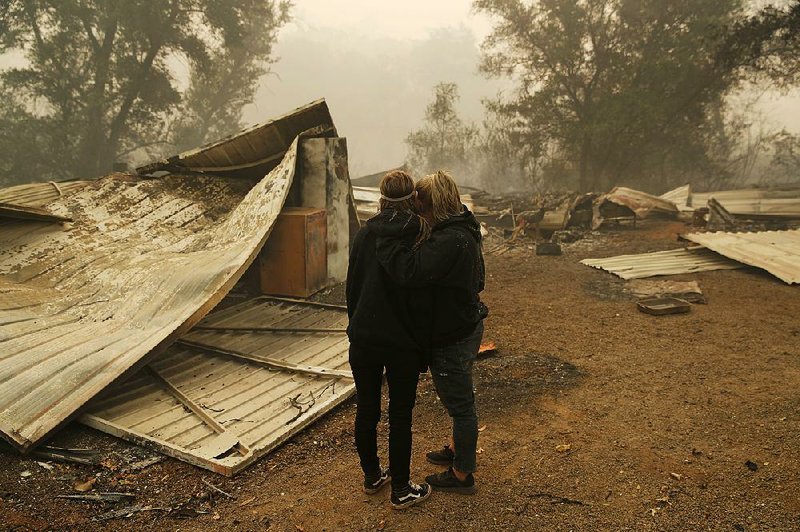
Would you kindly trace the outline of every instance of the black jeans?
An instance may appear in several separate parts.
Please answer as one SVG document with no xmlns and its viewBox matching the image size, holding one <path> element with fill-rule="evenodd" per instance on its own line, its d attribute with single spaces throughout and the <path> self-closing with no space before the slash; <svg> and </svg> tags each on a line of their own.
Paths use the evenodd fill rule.
<svg viewBox="0 0 800 532">
<path fill-rule="evenodd" d="M 420 356 L 416 354 L 390 352 L 385 349 L 351 345 L 349 359 L 355 382 L 357 395 L 357 410 L 355 422 L 355 439 L 362 469 L 366 476 L 372 476 L 380 471 L 380 463 L 377 453 L 377 427 L 381 413 L 381 393 L 384 367 L 389 390 L 389 465 L 393 489 L 403 488 L 409 483 L 412 440 L 411 430 L 413 409 L 415 404 L 420 364 Z"/>
<path fill-rule="evenodd" d="M 476 471 L 476 454 L 478 435 L 478 423 L 475 402 L 472 374 L 473 363 L 477 357 L 484 329 L 482 320 L 470 335 L 450 345 L 432 350 L 431 365 L 431 374 L 438 395 L 453 421 L 452 435 L 455 448 L 453 467 L 461 473 L 470 473 Z"/>
</svg>

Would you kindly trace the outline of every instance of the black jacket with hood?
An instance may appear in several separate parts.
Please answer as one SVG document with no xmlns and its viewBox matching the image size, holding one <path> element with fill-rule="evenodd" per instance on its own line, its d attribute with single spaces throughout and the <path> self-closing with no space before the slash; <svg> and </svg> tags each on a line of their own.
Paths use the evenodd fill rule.
<svg viewBox="0 0 800 532">
<path fill-rule="evenodd" d="M 412 248 L 419 231 L 419 218 L 410 212 L 385 209 L 366 222 L 355 237 L 351 246 L 346 286 L 346 293 L 349 321 L 347 332 L 351 343 L 360 347 L 383 348 L 387 353 L 405 356 L 410 353 L 421 358 L 430 350 L 430 334 L 432 310 L 432 295 L 428 289 L 410 289 L 395 282 L 379 264 L 376 255 L 376 239 L 382 236 Z"/>
<path fill-rule="evenodd" d="M 467 337 L 489 312 L 478 295 L 484 289 L 485 269 L 481 248 L 481 236 L 479 223 L 467 208 L 463 207 L 461 215 L 451 217 L 433 227 L 431 236 L 415 251 L 408 242 L 388 235 L 380 235 L 377 241 L 377 257 L 383 267 L 396 282 L 411 289 L 429 287 L 433 295 L 433 321 L 431 333 L 431 347 L 444 347 Z"/>
</svg>

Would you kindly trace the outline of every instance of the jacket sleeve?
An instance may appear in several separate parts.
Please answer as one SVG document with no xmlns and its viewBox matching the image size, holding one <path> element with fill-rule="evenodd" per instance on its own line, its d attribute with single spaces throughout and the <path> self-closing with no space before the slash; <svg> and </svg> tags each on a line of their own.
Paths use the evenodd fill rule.
<svg viewBox="0 0 800 532">
<path fill-rule="evenodd" d="M 464 253 L 464 246 L 460 244 L 458 236 L 445 231 L 433 234 L 416 250 L 412 250 L 412 243 L 407 239 L 388 237 L 378 237 L 377 242 L 377 259 L 392 280 L 403 286 L 410 287 L 425 287 L 438 283 L 450 273 L 457 261 L 461 260 Z"/>
<path fill-rule="evenodd" d="M 485 264 L 481 248 L 479 243 L 478 247 L 479 267 L 479 276 L 478 293 L 483 292 L 485 288 Z"/>
<path fill-rule="evenodd" d="M 352 318 L 353 313 L 357 303 L 357 294 L 358 292 L 356 284 L 356 271 L 358 263 L 358 258 L 363 238 L 363 229 L 357 233 L 350 247 L 350 253 L 347 272 L 345 292 L 348 317 Z"/>
</svg>

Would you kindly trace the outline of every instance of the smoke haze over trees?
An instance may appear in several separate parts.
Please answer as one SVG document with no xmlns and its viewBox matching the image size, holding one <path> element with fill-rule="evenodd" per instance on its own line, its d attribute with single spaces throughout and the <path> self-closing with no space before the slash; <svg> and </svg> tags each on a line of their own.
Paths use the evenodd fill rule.
<svg viewBox="0 0 800 532">
<path fill-rule="evenodd" d="M 172 0 L 87 2 L 75 0 L 11 0 L 0 17 L 0 52 L 15 51 L 24 55 L 26 64 L 0 72 L 0 177 L 9 176 L 20 182 L 96 176 L 109 172 L 114 161 L 124 160 L 138 150 L 154 153 L 194 145 L 241 128 L 241 107 L 252 99 L 260 75 L 267 71 L 278 29 L 288 20 L 289 2 L 254 0 Z M 188 86 L 181 86 L 180 69 L 188 70 Z"/>
<path fill-rule="evenodd" d="M 409 151 L 408 134 L 430 129 L 424 115 L 439 83 L 456 83 L 458 95 L 451 107 L 461 125 L 474 133 L 461 161 L 447 164 L 467 183 L 500 191 L 527 188 L 577 188 L 580 175 L 580 142 L 576 142 L 574 115 L 571 127 L 553 127 L 548 114 L 519 105 L 526 114 L 511 112 L 521 101 L 522 71 L 491 77 L 478 71 L 483 37 L 504 20 L 484 8 L 469 15 L 470 0 L 443 0 L 435 6 L 412 0 L 402 7 L 361 0 L 333 4 L 320 0 L 295 2 L 290 23 L 286 23 L 285 3 L 248 0 L 228 2 L 160 0 L 119 3 L 127 30 L 116 32 L 115 44 L 127 43 L 115 54 L 101 107 L 101 129 L 88 128 L 94 61 L 84 23 L 74 17 L 80 5 L 94 13 L 94 38 L 103 36 L 103 12 L 116 3 L 13 0 L 0 13 L 0 170 L 0 177 L 20 182 L 97 176 L 107 171 L 109 163 L 119 159 L 137 163 L 194 146 L 325 96 L 341 134 L 347 136 L 353 177 L 400 166 Z M 753 19 L 755 1 L 746 9 L 735 9 L 726 34 L 739 33 L 728 52 L 744 66 L 733 70 L 721 97 L 702 94 L 703 106 L 690 105 L 691 136 L 684 138 L 678 124 L 665 123 L 661 100 L 631 81 L 632 64 L 606 70 L 593 95 L 595 115 L 588 123 L 594 139 L 584 179 L 600 187 L 620 181 L 653 191 L 691 180 L 699 188 L 765 178 L 788 181 L 800 175 L 795 168 L 800 123 L 797 96 L 774 101 L 779 108 L 759 117 L 764 99 L 754 102 L 766 90 L 773 99 L 779 90 L 798 86 L 790 54 L 795 40 L 763 37 L 792 34 L 784 10 L 765 11 Z M 134 98 L 116 148 L 108 150 L 109 126 L 137 72 L 133 65 L 141 64 L 151 26 L 162 28 L 164 18 L 153 11 L 173 5 L 202 6 L 170 40 L 154 63 L 155 81 Z M 48 16 L 42 20 L 66 25 L 71 31 L 45 33 L 51 44 L 54 63 L 15 79 L 15 89 L 4 78 L 36 66 L 24 57 L 35 52 L 34 41 L 20 16 L 22 6 L 33 6 Z M 629 7 L 646 23 L 651 11 L 664 10 L 659 21 L 678 16 L 722 20 L 728 2 L 704 7 L 704 2 L 619 2 L 604 5 Z M 641 34 L 608 45 L 613 53 L 637 60 L 635 45 L 647 38 L 657 50 L 670 37 L 678 47 L 658 59 L 669 67 L 698 35 L 681 33 L 655 37 L 645 25 Z M 226 35 L 258 33 L 259 42 L 223 38 L 222 22 L 206 25 L 203 9 L 214 7 L 216 21 L 224 21 L 223 10 L 233 14 L 226 23 L 240 28 Z M 37 93 L 48 76 L 56 80 L 47 90 L 66 88 L 70 93 L 53 104 Z M 687 88 L 692 80 L 678 68 L 678 78 L 648 82 L 661 92 L 670 87 Z M 205 62 L 194 51 L 182 51 L 176 41 L 199 36 L 206 46 Z M 643 109 L 614 114 L 614 105 L 637 104 L 636 89 L 644 93 Z M 626 129 L 608 155 L 601 149 L 614 127 Z M 636 114 L 659 119 L 648 136 Z M 92 136 L 103 146 L 85 159 L 82 154 Z M 583 0 L 564 4 L 573 11 L 594 3 Z M 568 32 L 562 32 L 556 45 L 568 51 Z M 63 80 L 51 77 L 59 63 L 68 74 Z M 536 81 L 528 86 L 527 104 L 535 101 Z M 723 40 L 701 43 L 706 54 Z M 554 109 L 569 117 L 569 109 L 561 100 Z M 587 23 L 576 18 L 569 27 L 581 31 Z M 685 6 L 697 6 L 697 13 L 680 15 Z M 758 60 L 741 61 L 742 50 Z M 533 5 L 508 0 L 496 5 Z M 537 2 L 539 6 L 558 6 L 559 1 Z M 620 40 L 626 33 L 613 29 L 610 34 Z M 622 80 L 616 89 L 606 79 Z M 666 100 L 674 103 L 677 96 L 668 92 Z"/>
<path fill-rule="evenodd" d="M 494 31 L 485 42 L 482 69 L 488 75 L 512 79 L 517 87 L 514 94 L 487 102 L 487 118 L 473 157 L 450 164 L 456 168 L 473 167 L 482 183 L 527 183 L 528 187 L 602 190 L 619 183 L 660 192 L 689 181 L 709 188 L 750 178 L 761 153 L 772 149 L 775 167 L 797 180 L 800 167 L 787 168 L 796 161 L 797 138 L 785 132 L 777 134 L 754 133 L 752 115 L 730 106 L 729 96 L 745 82 L 760 82 L 787 87 L 796 83 L 799 3 L 784 9 L 768 8 L 751 17 L 740 0 L 716 0 L 665 2 L 658 0 L 546 0 L 531 2 L 516 0 L 477 0 L 474 5 L 495 19 Z M 435 157 L 419 163 L 419 142 L 413 141 L 423 132 L 436 130 L 437 121 L 428 113 L 426 126 L 409 137 L 410 158 L 427 172 L 435 169 Z M 502 165 L 487 164 L 487 157 Z"/>
</svg>

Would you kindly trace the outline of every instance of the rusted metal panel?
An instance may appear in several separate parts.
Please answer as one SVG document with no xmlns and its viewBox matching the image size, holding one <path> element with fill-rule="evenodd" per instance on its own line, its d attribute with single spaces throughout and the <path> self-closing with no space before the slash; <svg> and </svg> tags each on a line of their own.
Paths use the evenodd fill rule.
<svg viewBox="0 0 800 532">
<path fill-rule="evenodd" d="M 615 187 L 607 194 L 600 197 L 597 201 L 601 203 L 607 201 L 628 208 L 636 214 L 637 218 L 643 219 L 656 214 L 668 216 L 675 216 L 678 212 L 676 205 L 672 202 L 646 193 L 625 187 Z"/>
<path fill-rule="evenodd" d="M 664 275 L 670 275 L 690 273 L 702 271 L 735 269 L 742 268 L 741 264 L 735 261 L 727 259 L 712 251 L 702 248 L 680 249 L 643 254 L 625 255 L 596 259 L 584 259 L 580 263 L 596 268 L 605 270 L 624 279 L 636 279 Z"/>
<path fill-rule="evenodd" d="M 327 226 L 325 210 L 311 207 L 286 207 L 279 215 L 272 234 L 259 255 L 258 264 L 261 291 L 266 294 L 302 297 L 307 297 L 317 292 L 327 284 Z"/>
<path fill-rule="evenodd" d="M 592 220 L 592 226 L 595 230 L 602 225 L 604 220 L 603 209 L 604 204 L 610 204 L 618 206 L 630 211 L 640 219 L 656 215 L 674 217 L 678 215 L 678 209 L 673 202 L 640 191 L 625 187 L 614 187 L 609 193 L 601 196 L 595 200 L 594 209 L 594 216 Z"/>
<path fill-rule="evenodd" d="M 314 330 L 341 328 L 347 324 L 346 310 L 333 306 L 323 306 L 266 298 L 258 298 L 209 315 L 200 324 L 216 329 L 194 330 L 150 365 L 151 370 L 142 372 L 92 402 L 80 421 L 98 429 L 146 446 L 209 470 L 230 476 L 248 466 L 353 394 L 354 387 L 347 361 L 349 343 L 344 335 L 313 332 Z M 268 331 L 254 332 L 217 330 L 232 325 L 292 329 L 291 333 Z M 211 346 L 218 351 L 195 349 L 193 345 Z"/>
<path fill-rule="evenodd" d="M 348 199 L 351 193 L 347 159 L 347 144 L 345 138 L 314 138 L 302 140 L 300 147 L 300 157 L 298 168 L 300 178 L 295 183 L 297 205 L 308 207 L 317 207 L 325 209 L 327 218 L 327 277 L 330 283 L 339 283 L 346 279 L 349 256 L 351 203 Z"/>
<path fill-rule="evenodd" d="M 694 242 L 736 261 L 763 269 L 789 284 L 800 284 L 800 230 L 789 231 L 768 231 L 748 233 L 715 232 L 711 233 L 692 233 L 681 236 L 687 240 Z"/>
</svg>

